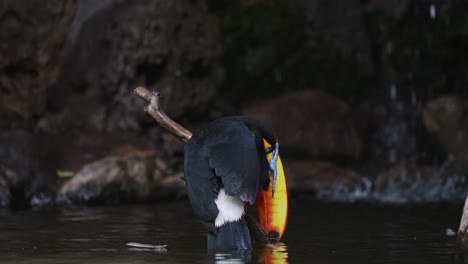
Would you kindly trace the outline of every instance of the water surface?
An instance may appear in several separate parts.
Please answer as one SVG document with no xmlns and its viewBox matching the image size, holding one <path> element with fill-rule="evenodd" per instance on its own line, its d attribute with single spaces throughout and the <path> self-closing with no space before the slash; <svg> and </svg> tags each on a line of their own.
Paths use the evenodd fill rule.
<svg viewBox="0 0 468 264">
<path fill-rule="evenodd" d="M 252 252 L 213 255 L 207 253 L 204 227 L 195 218 L 187 201 L 149 205 L 128 205 L 124 206 L 42 210 L 38 211 L 0 211 L 0 263 L 6 263 L 240 263 L 244 262 L 261 263 L 441 263 L 453 263 L 455 251 L 455 237 L 446 235 L 446 228 L 457 230 L 463 204 L 435 204 L 415 206 L 384 206 L 364 204 L 339 204 L 294 200 L 291 203 L 291 211 L 288 229 L 281 244 L 256 249 Z M 126 246 L 128 242 L 167 245 L 167 251 L 140 250 Z"/>
</svg>

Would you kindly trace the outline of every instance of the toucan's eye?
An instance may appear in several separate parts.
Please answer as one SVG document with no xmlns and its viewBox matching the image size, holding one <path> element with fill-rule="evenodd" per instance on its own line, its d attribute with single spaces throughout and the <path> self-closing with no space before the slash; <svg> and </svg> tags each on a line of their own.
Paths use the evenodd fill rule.
<svg viewBox="0 0 468 264">
<path fill-rule="evenodd" d="M 272 153 L 274 149 L 274 148 L 275 147 L 271 146 L 265 150 L 266 152 L 266 154 Z"/>
</svg>

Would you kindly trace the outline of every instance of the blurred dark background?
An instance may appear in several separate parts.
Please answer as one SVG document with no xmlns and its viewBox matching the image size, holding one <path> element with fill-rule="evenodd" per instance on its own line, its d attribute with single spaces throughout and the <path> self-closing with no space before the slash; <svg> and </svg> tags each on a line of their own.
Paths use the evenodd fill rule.
<svg viewBox="0 0 468 264">
<path fill-rule="evenodd" d="M 6 207 L 22 207 L 80 203 L 95 204 L 179 199 L 184 196 L 184 184 L 179 178 L 183 173 L 183 144 L 159 127 L 143 110 L 145 103 L 131 93 L 136 86 L 143 86 L 162 93 L 165 112 L 192 132 L 218 117 L 242 114 L 254 116 L 269 123 L 279 136 L 281 151 L 292 195 L 339 201 L 371 201 L 396 203 L 462 200 L 468 193 L 468 15 L 468 2 L 461 0 L 400 0 L 396 1 L 374 0 L 249 0 L 245 1 L 203 0 L 164 1 L 160 0 L 2 0 L 0 4 L 0 205 Z"/>
</svg>

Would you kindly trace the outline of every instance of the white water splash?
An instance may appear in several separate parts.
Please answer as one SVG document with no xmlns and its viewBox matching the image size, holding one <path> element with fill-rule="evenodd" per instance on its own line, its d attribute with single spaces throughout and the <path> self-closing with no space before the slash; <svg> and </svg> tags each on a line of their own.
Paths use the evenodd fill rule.
<svg viewBox="0 0 468 264">
<path fill-rule="evenodd" d="M 460 175 L 453 175 L 449 176 L 439 175 L 433 175 L 430 177 L 423 175 L 419 172 L 415 175 L 410 175 L 407 173 L 414 173 L 405 169 L 395 178 L 391 178 L 387 179 L 378 177 L 377 179 L 372 180 L 368 177 L 361 177 L 361 183 L 351 185 L 344 183 L 337 183 L 331 186 L 322 186 L 318 184 L 314 187 L 316 198 L 320 200 L 343 202 L 368 201 L 395 204 L 428 202 L 451 201 L 456 201 L 464 199 L 468 194 L 468 184 L 464 176 Z M 374 182 L 380 182 L 377 186 Z"/>
<path fill-rule="evenodd" d="M 390 99 L 393 101 L 395 101 L 397 96 L 397 91 L 395 83 L 394 85 L 393 83 L 390 87 Z"/>
<path fill-rule="evenodd" d="M 362 200 L 367 200 L 371 195 L 372 183 L 370 179 L 363 177 L 360 184 L 352 187 L 345 183 L 340 183 L 335 185 L 331 187 L 316 186 L 317 194 L 317 198 L 324 200 L 336 201 L 341 202 L 352 202 Z"/>
<path fill-rule="evenodd" d="M 451 237 L 456 235 L 456 232 L 450 228 L 447 228 L 446 231 L 446 235 Z"/>
<path fill-rule="evenodd" d="M 414 177 L 408 177 L 408 175 L 401 175 L 400 178 L 391 180 L 387 182 L 385 188 L 377 190 L 373 190 L 372 195 L 372 200 L 389 203 L 425 202 L 431 202 L 460 200 L 467 196 L 466 184 L 463 176 L 455 175 L 446 178 L 441 175 L 437 176 L 427 177 L 419 174 Z"/>
</svg>

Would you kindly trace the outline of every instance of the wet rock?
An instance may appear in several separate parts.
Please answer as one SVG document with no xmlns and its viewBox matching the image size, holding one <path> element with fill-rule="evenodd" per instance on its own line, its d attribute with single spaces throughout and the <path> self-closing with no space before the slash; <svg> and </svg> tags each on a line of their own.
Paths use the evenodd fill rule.
<svg viewBox="0 0 468 264">
<path fill-rule="evenodd" d="M 4 206 L 18 207 L 39 206 L 51 205 L 54 197 L 53 184 L 54 182 L 52 178 L 48 177 L 49 173 L 41 161 L 40 154 L 43 149 L 38 149 L 39 146 L 35 140 L 32 134 L 24 130 L 8 130 L 0 133 L 0 200 L 0 204 Z"/>
<path fill-rule="evenodd" d="M 406 162 L 400 162 L 390 168 L 379 173 L 373 183 L 372 198 L 383 202 L 398 203 L 415 202 L 455 201 L 462 199 L 466 196 L 468 187 L 468 182 L 465 175 L 451 172 L 439 167 L 431 166 L 425 166 L 413 164 Z"/>
<path fill-rule="evenodd" d="M 468 197 L 467 197 L 465 202 L 458 232 L 457 240 L 458 242 L 458 248 L 461 249 L 460 251 L 462 258 L 464 255 L 465 262 L 468 261 L 467 257 L 468 249 Z"/>
<path fill-rule="evenodd" d="M 55 204 L 58 187 L 68 175 L 78 171 L 86 164 L 104 159 L 109 156 L 118 157 L 122 160 L 137 153 L 151 141 L 146 138 L 138 137 L 132 134 L 104 133 L 85 131 L 77 131 L 60 134 L 33 134 L 24 130 L 7 130 L 0 133 L 0 206 L 4 206 L 16 208 L 35 207 L 42 207 Z M 164 170 L 164 176 L 158 184 L 161 188 L 150 189 L 159 197 L 176 197 L 181 189 L 177 184 L 180 180 L 179 176 L 169 170 Z M 147 156 L 145 166 L 149 166 L 155 162 Z M 105 203 L 107 196 L 103 195 L 95 199 Z M 110 203 L 119 199 L 109 195 Z M 132 185 L 129 192 L 135 191 L 136 187 Z M 114 163 L 106 164 L 110 166 L 119 162 L 119 158 Z M 147 196 L 142 197 L 152 197 L 153 193 Z M 126 199 L 124 193 L 122 200 Z M 122 174 L 126 173 L 124 168 Z M 134 160 L 130 159 L 129 164 Z M 127 173 L 132 175 L 136 173 Z"/>
<path fill-rule="evenodd" d="M 468 197 L 467 197 L 465 202 L 459 228 L 457 235 L 457 250 L 455 256 L 456 262 L 459 263 L 468 263 Z"/>
<path fill-rule="evenodd" d="M 74 24 L 73 35 L 68 44 L 64 68 L 59 87 L 53 91 L 51 108 L 58 112 L 68 109 L 71 113 L 67 119 L 68 125 L 78 122 L 85 126 L 108 131 L 138 129 L 153 122 L 142 110 L 145 103 L 131 94 L 136 86 L 145 86 L 159 91 L 163 95 L 164 109 L 171 117 L 176 119 L 186 112 L 196 114 L 208 109 L 223 77 L 222 69 L 217 62 L 222 50 L 218 40 L 217 19 L 209 13 L 204 1 L 150 1 L 146 0 L 134 1 L 107 1 L 106 4 L 82 0 L 78 2 L 79 10 L 77 18 Z"/>
<path fill-rule="evenodd" d="M 290 190 L 311 193 L 318 199 L 349 202 L 367 198 L 371 190 L 371 184 L 370 180 L 350 170 L 340 168 L 332 164 L 316 161 L 286 161 L 284 165 L 288 181 L 288 186 Z"/>
<path fill-rule="evenodd" d="M 36 0 L 26 2 L 11 0 L 2 0 L 0 4 L 0 50 L 0 117 L 11 116 L 20 116 L 24 118 L 29 118 L 43 113 L 45 107 L 48 89 L 56 82 L 59 74 L 65 42 L 75 11 L 75 1 L 69 0 L 48 0 L 44 1 Z"/>
<path fill-rule="evenodd" d="M 86 203 L 90 204 L 103 203 L 116 203 L 124 201 L 140 201 L 152 198 L 174 197 L 184 192 L 185 184 L 179 177 L 180 175 L 170 174 L 166 164 L 161 160 L 151 151 L 132 151 L 128 152 L 123 152 L 109 156 L 105 158 L 86 165 L 81 169 L 69 180 L 64 183 L 59 192 L 57 200 L 58 204 L 77 203 Z"/>
<path fill-rule="evenodd" d="M 468 110 L 468 101 L 456 96 L 444 96 L 428 101 L 423 112 L 423 118 L 426 129 L 435 137 L 440 146 L 448 155 L 449 160 L 448 165 L 452 166 L 458 171 L 464 173 L 468 172 L 468 117 L 466 113 Z"/>
<path fill-rule="evenodd" d="M 246 111 L 248 115 L 255 117 L 270 125 L 277 135 L 280 140 L 280 145 L 283 149 L 291 149 L 302 154 L 324 157 L 344 157 L 348 159 L 359 159 L 361 150 L 361 139 L 357 132 L 350 114 L 348 105 L 333 96 L 320 91 L 313 91 L 302 92 L 280 97 L 252 107 Z"/>
</svg>

